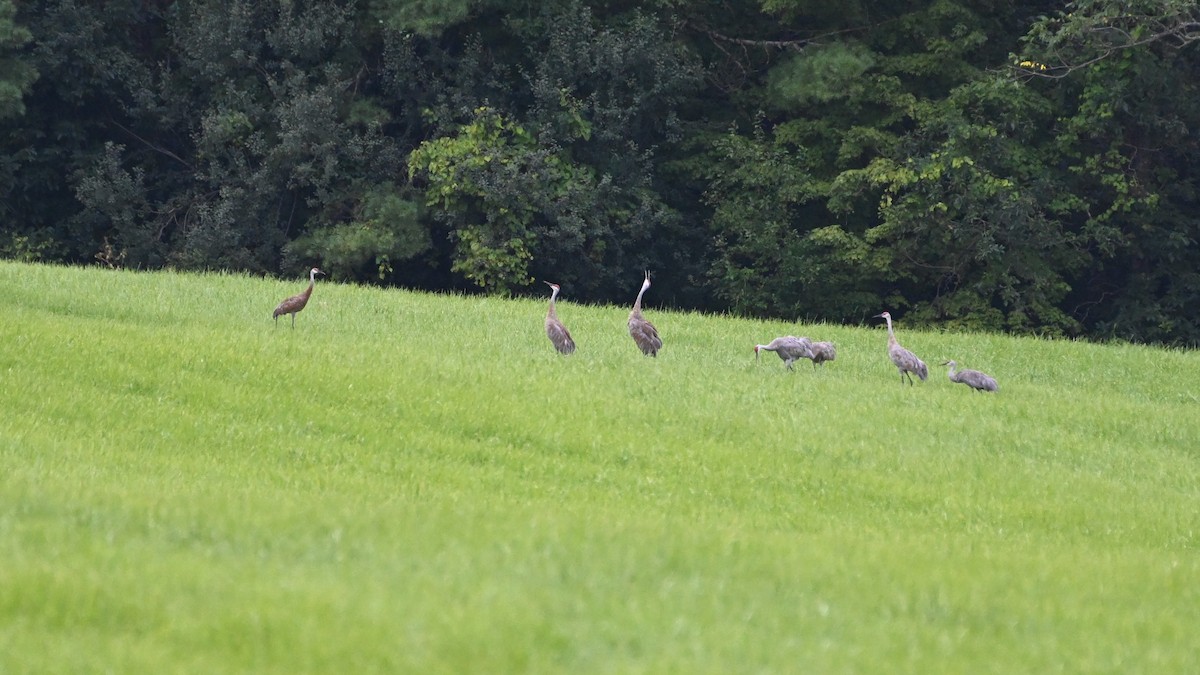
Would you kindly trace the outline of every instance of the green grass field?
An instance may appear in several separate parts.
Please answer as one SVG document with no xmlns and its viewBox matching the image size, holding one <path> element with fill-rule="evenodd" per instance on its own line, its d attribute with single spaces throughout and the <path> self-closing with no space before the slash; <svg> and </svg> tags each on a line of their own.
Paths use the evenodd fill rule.
<svg viewBox="0 0 1200 675">
<path fill-rule="evenodd" d="M 558 311 L 580 347 L 571 358 L 557 355 L 541 330 L 546 301 L 428 295 L 321 283 L 293 329 L 270 319 L 275 303 L 305 286 L 306 277 L 285 282 L 235 275 L 120 272 L 0 263 L 0 672 L 827 673 L 1195 673 L 1200 665 L 1200 353 L 1175 350 L 908 330 L 900 317 L 899 340 L 931 364 L 929 382 L 901 386 L 881 326 L 798 325 L 656 310 L 653 287 L 645 309 L 666 343 L 657 360 L 641 356 L 624 329 L 628 308 L 575 306 L 566 287 Z M 804 360 L 790 374 L 772 353 L 756 365 L 752 347 L 784 333 L 834 340 L 839 358 L 816 371 Z M 950 383 L 937 363 L 952 358 L 1001 381 L 994 396 Z"/>
</svg>

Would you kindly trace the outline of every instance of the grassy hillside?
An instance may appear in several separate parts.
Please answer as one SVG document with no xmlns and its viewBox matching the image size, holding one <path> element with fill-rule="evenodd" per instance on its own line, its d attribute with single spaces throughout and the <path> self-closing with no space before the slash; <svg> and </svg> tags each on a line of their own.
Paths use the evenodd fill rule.
<svg viewBox="0 0 1200 675">
<path fill-rule="evenodd" d="M 974 335 L 897 330 L 902 342 L 932 365 L 928 382 L 900 386 L 882 328 L 797 325 L 659 311 L 651 288 L 646 311 L 666 342 L 658 359 L 642 357 L 624 330 L 627 308 L 576 306 L 566 287 L 558 311 L 580 347 L 571 358 L 556 354 L 542 332 L 545 302 L 444 297 L 320 283 L 294 329 L 270 319 L 275 304 L 306 284 L 227 275 L 149 274 L 0 264 L 0 672 L 798 672 L 1198 672 L 1200 614 L 1200 355 L 1190 352 Z M 790 374 L 772 354 L 756 365 L 752 346 L 789 332 L 837 342 L 839 359 L 818 370 L 803 362 Z M 931 364 L 952 358 L 997 377 L 999 394 L 975 394 Z"/>
</svg>

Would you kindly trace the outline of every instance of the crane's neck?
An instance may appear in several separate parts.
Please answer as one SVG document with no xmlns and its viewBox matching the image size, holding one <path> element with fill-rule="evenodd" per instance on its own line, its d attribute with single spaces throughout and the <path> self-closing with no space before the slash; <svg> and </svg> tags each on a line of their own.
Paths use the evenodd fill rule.
<svg viewBox="0 0 1200 675">
<path fill-rule="evenodd" d="M 644 282 L 635 301 L 632 312 L 633 315 L 640 316 L 641 314 L 641 306 L 643 295 L 650 286 L 649 281 Z"/>
<path fill-rule="evenodd" d="M 549 301 L 547 317 L 550 318 L 557 319 L 556 308 L 556 298 L 558 294 L 558 289 L 552 289 L 552 295 Z"/>
<path fill-rule="evenodd" d="M 311 295 L 313 291 L 315 284 L 315 280 L 316 272 L 312 271 L 310 274 L 310 282 L 301 295 L 307 300 Z"/>
<path fill-rule="evenodd" d="M 899 344 L 895 336 L 892 324 L 891 317 L 885 317 L 886 322 L 889 336 L 889 346 L 894 346 Z"/>
</svg>

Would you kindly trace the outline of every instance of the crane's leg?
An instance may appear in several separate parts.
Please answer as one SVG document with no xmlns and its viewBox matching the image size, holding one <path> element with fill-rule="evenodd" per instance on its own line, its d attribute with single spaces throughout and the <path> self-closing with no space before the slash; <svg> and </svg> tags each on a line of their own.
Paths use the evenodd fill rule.
<svg viewBox="0 0 1200 675">
<path fill-rule="evenodd" d="M 291 315 L 292 323 L 292 328 L 293 330 L 295 326 L 295 322 L 296 314 L 294 311 Z"/>
</svg>

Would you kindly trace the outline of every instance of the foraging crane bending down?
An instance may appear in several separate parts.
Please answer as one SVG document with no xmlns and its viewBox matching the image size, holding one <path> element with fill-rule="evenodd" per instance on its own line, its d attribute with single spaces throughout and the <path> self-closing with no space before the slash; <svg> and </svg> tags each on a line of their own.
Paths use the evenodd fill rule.
<svg viewBox="0 0 1200 675">
<path fill-rule="evenodd" d="M 913 372 L 923 381 L 927 380 L 928 372 L 926 364 L 910 351 L 902 347 L 896 339 L 892 325 L 890 313 L 885 311 L 873 318 L 884 318 L 887 323 L 889 337 L 888 344 L 889 357 L 899 370 L 902 385 L 907 374 L 909 385 L 913 385 L 912 376 Z"/>
<path fill-rule="evenodd" d="M 836 359 L 836 348 L 833 343 L 829 342 L 818 341 L 811 344 L 811 358 L 814 368 L 818 365 L 822 365 L 826 361 L 831 361 Z"/>
<path fill-rule="evenodd" d="M 642 297 L 651 284 L 649 271 L 646 271 L 644 280 L 628 319 L 628 328 L 631 336 L 637 345 L 645 355 L 656 357 L 657 352 L 662 346 L 662 341 L 655 327 L 643 317 L 641 310 Z"/>
<path fill-rule="evenodd" d="M 576 346 L 567 328 L 559 321 L 556 311 L 556 298 L 560 291 L 560 285 L 546 281 L 552 290 L 552 294 L 549 303 L 548 311 L 545 320 L 545 329 L 548 337 L 558 352 L 568 355 L 575 351 Z"/>
<path fill-rule="evenodd" d="M 302 292 L 283 300 L 274 310 L 273 317 L 277 327 L 277 322 L 278 316 L 285 314 L 291 314 L 292 322 L 292 328 L 294 329 L 296 313 L 304 309 L 312 293 L 315 283 L 315 278 L 317 274 L 325 275 L 320 269 L 315 267 L 310 270 L 310 282 L 307 288 Z"/>
<path fill-rule="evenodd" d="M 756 362 L 758 361 L 760 349 L 775 352 L 784 362 L 787 370 L 793 370 L 793 363 L 799 358 L 814 358 L 811 341 L 806 337 L 785 336 L 776 338 L 766 345 L 755 345 Z"/>
<path fill-rule="evenodd" d="M 949 366 L 948 377 L 953 382 L 966 384 L 974 390 L 979 391 L 993 392 L 997 391 L 998 387 L 996 380 L 990 376 L 980 371 L 967 369 L 955 372 L 957 365 L 954 359 L 943 363 L 943 365 Z"/>
</svg>

